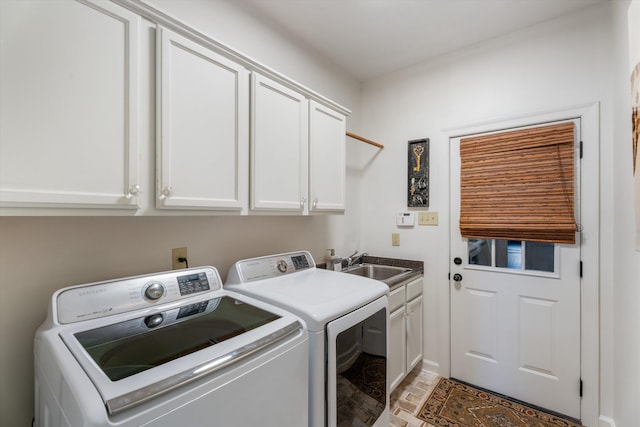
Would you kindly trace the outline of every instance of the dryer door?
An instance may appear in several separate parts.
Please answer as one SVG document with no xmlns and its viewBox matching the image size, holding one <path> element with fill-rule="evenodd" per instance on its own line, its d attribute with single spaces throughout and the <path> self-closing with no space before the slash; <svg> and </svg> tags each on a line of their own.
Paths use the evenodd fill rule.
<svg viewBox="0 0 640 427">
<path fill-rule="evenodd" d="M 339 425 L 362 425 L 389 426 L 389 386 L 387 378 L 388 330 L 388 298 L 384 296 L 368 304 L 327 324 L 327 376 L 326 380 L 328 401 L 327 410 L 327 426 L 332 427 Z M 376 420 L 372 425 L 370 420 Z"/>
</svg>

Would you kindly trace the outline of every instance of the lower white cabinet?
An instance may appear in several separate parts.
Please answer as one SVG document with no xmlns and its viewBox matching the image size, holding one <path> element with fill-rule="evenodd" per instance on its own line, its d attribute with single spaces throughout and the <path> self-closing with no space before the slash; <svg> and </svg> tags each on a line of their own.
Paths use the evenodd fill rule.
<svg viewBox="0 0 640 427">
<path fill-rule="evenodd" d="M 389 366 L 388 373 L 390 385 L 390 390 L 393 390 L 402 380 L 407 375 L 406 352 L 406 343 L 407 339 L 406 334 L 405 304 L 403 303 L 401 307 L 390 313 L 389 348 L 389 353 L 388 362 Z M 397 291 L 405 291 L 403 287 Z"/>
<path fill-rule="evenodd" d="M 398 386 L 405 377 L 420 361 L 423 355 L 423 298 L 422 294 L 423 278 L 419 277 L 411 282 L 397 287 L 390 292 L 389 301 L 390 323 L 389 337 L 388 376 L 391 390 Z"/>
</svg>

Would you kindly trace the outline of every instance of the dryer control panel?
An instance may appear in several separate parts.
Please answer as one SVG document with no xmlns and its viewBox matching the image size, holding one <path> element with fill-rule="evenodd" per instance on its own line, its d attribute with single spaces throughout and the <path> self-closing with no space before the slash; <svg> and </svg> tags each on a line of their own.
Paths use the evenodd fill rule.
<svg viewBox="0 0 640 427">
<path fill-rule="evenodd" d="M 244 283 L 271 278 L 315 268 L 315 263 L 310 253 L 306 251 L 302 251 L 261 257 L 239 261 L 231 269 L 227 278 L 227 283 Z"/>
</svg>

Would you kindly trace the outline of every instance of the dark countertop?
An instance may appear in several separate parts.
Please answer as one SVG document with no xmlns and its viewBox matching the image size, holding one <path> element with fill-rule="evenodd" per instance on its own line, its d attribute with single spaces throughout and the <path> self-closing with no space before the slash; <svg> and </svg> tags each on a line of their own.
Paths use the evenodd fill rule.
<svg viewBox="0 0 640 427">
<path fill-rule="evenodd" d="M 360 264 L 372 264 L 385 265 L 409 268 L 414 269 L 418 269 L 424 272 L 424 263 L 421 261 L 402 259 L 393 258 L 377 257 L 367 255 L 362 257 Z M 320 263 L 316 264 L 317 269 L 318 268 L 326 269 L 326 263 Z M 343 269 L 347 267 L 346 264 L 346 258 L 343 261 Z"/>
<path fill-rule="evenodd" d="M 366 264 L 373 264 L 394 266 L 401 267 L 410 268 L 415 270 L 418 269 L 422 272 L 424 271 L 424 263 L 420 261 L 401 259 L 380 257 L 376 257 L 367 255 L 363 257 L 361 263 Z"/>
</svg>

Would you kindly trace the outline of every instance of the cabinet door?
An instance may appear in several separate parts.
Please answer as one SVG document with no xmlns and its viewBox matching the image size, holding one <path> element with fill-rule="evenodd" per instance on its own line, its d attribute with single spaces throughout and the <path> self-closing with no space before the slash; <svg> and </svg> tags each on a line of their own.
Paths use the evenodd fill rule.
<svg viewBox="0 0 640 427">
<path fill-rule="evenodd" d="M 346 116 L 314 101 L 310 101 L 310 126 L 309 130 L 310 168 L 309 180 L 310 188 L 309 195 L 311 211 L 345 211 L 345 182 L 346 160 L 345 135 L 346 129 Z"/>
<path fill-rule="evenodd" d="M 405 315 L 405 305 L 390 314 L 390 328 L 388 336 L 389 341 L 388 368 L 388 378 L 391 390 L 398 386 L 407 373 L 406 340 Z"/>
<path fill-rule="evenodd" d="M 0 4 L 0 131 L 0 206 L 127 208 L 137 209 L 139 192 L 137 128 L 138 48 L 139 17 L 121 7 L 109 2 L 99 2 L 63 0 L 55 1 L 1 1 Z"/>
<path fill-rule="evenodd" d="M 246 212 L 248 195 L 248 138 L 249 116 L 249 84 L 248 71 L 242 66 L 189 39 L 164 28 L 159 28 L 157 56 L 158 84 L 158 122 L 157 143 L 158 169 L 157 208 L 232 210 Z"/>
<path fill-rule="evenodd" d="M 407 315 L 406 319 L 407 335 L 406 357 L 407 373 L 421 361 L 423 353 L 423 297 L 420 296 L 407 303 Z"/>
<path fill-rule="evenodd" d="M 272 210 L 304 213 L 308 210 L 306 205 L 308 180 L 308 101 L 303 95 L 283 85 L 256 73 L 252 73 L 251 162 L 251 208 L 255 210 Z"/>
</svg>

